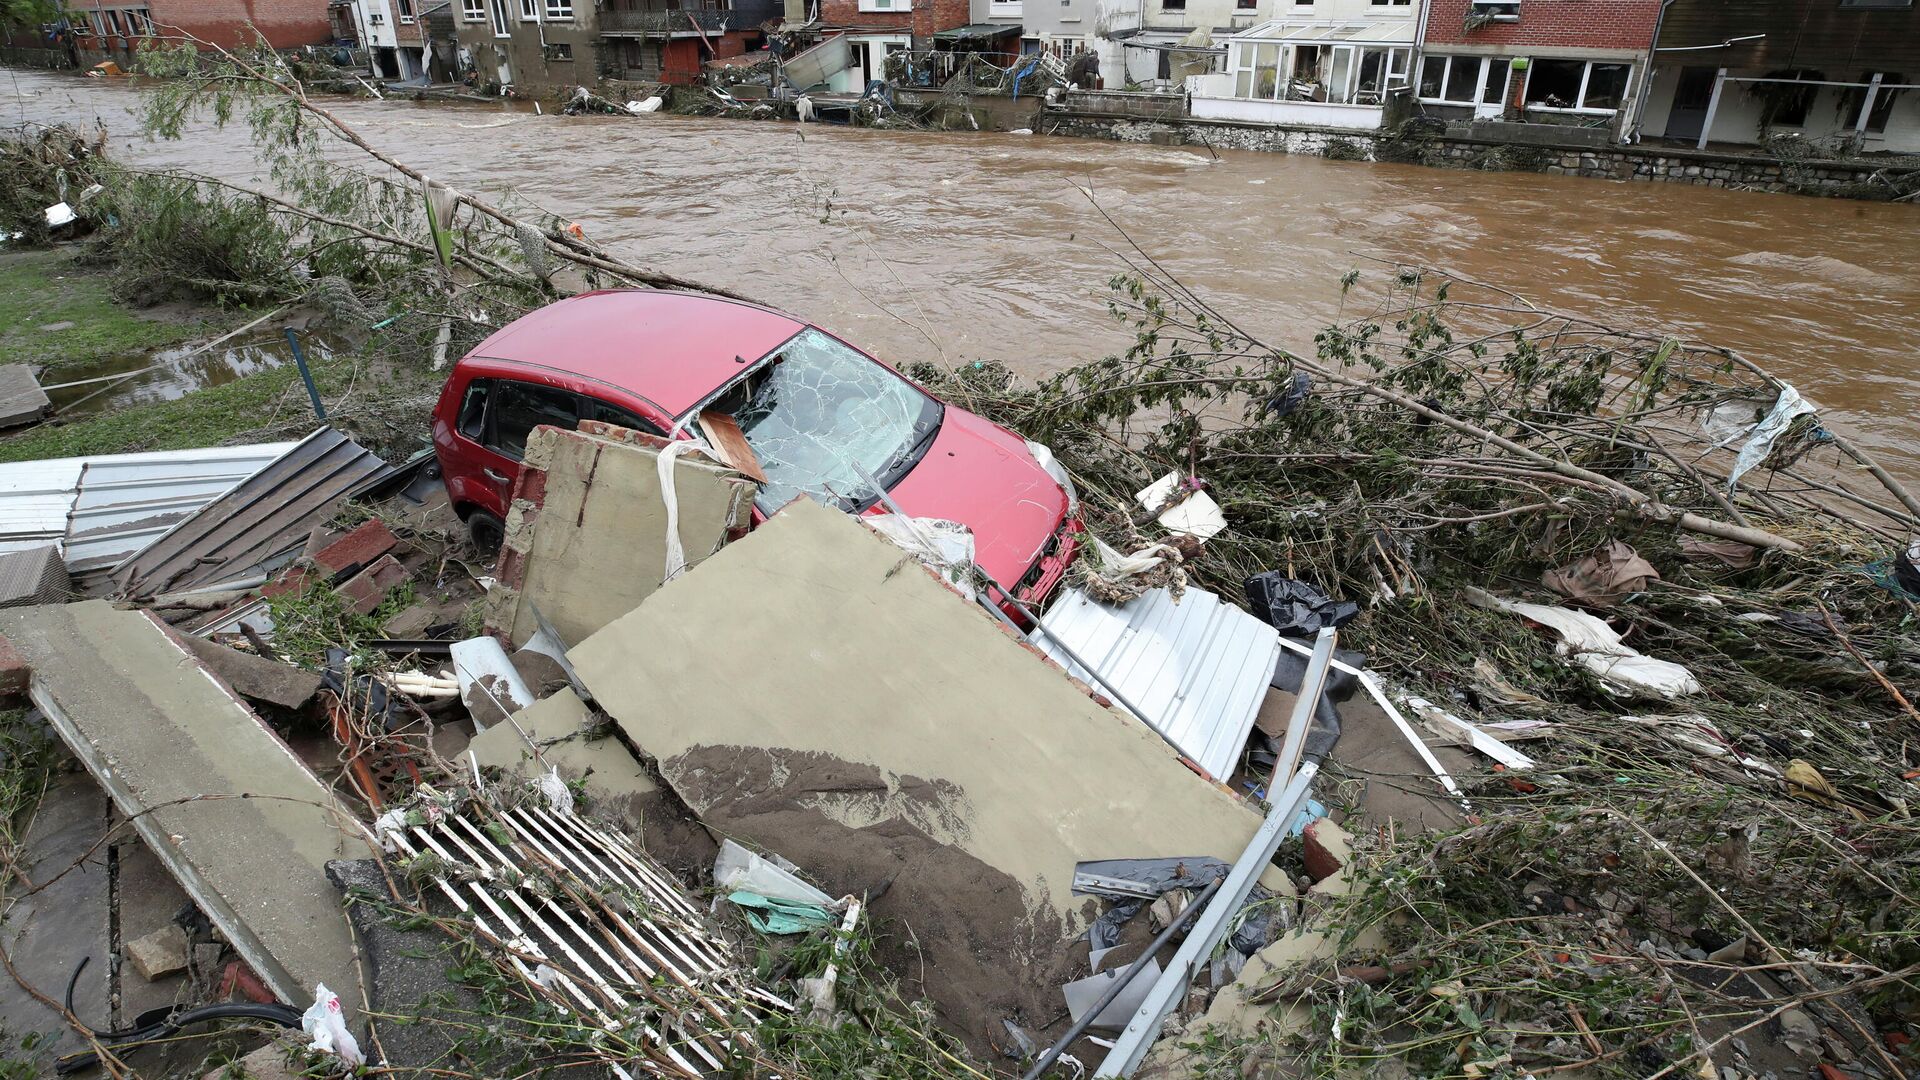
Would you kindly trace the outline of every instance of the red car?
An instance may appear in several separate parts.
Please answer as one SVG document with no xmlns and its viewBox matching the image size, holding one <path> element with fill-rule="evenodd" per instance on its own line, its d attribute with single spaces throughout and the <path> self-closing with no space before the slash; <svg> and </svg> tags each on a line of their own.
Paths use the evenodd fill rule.
<svg viewBox="0 0 1920 1080">
<path fill-rule="evenodd" d="M 497 547 L 527 435 L 538 424 L 573 429 L 582 418 L 605 421 L 659 435 L 687 438 L 698 413 L 716 408 L 735 418 L 768 478 L 754 502 L 756 523 L 801 494 L 853 513 L 887 513 L 874 482 L 908 515 L 953 520 L 972 529 L 978 566 L 1024 602 L 1039 603 L 1060 580 L 1075 553 L 1081 528 L 1073 486 L 1045 448 L 962 409 L 946 405 L 893 369 L 813 325 L 756 305 L 698 294 L 638 290 L 588 292 L 532 312 L 490 336 L 456 364 L 433 413 L 433 439 L 450 500 L 484 551 Z"/>
</svg>

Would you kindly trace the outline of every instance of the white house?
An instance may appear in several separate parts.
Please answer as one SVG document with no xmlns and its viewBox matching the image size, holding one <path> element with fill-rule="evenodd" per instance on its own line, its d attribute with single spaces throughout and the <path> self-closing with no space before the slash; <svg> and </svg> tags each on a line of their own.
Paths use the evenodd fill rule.
<svg viewBox="0 0 1920 1080">
<path fill-rule="evenodd" d="M 1191 79 L 1191 110 L 1194 117 L 1373 131 L 1381 125 L 1386 98 L 1394 88 L 1409 87 L 1421 6 L 1410 0 L 1285 0 L 1286 13 L 1225 38 L 1225 71 Z"/>
</svg>

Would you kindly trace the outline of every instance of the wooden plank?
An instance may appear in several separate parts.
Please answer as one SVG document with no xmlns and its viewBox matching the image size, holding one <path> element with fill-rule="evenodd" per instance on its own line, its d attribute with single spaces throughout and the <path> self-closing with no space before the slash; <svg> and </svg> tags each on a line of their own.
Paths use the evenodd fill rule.
<svg viewBox="0 0 1920 1080">
<path fill-rule="evenodd" d="M 734 417 L 718 410 L 706 410 L 699 415 L 699 424 L 707 439 L 728 466 L 762 484 L 768 483 L 768 479 L 751 447 Z"/>
</svg>

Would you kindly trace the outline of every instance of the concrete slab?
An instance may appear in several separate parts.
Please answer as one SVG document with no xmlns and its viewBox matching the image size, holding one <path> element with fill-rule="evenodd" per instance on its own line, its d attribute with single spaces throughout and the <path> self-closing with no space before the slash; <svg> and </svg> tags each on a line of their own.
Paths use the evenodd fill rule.
<svg viewBox="0 0 1920 1080">
<path fill-rule="evenodd" d="M 661 585 L 666 569 L 667 508 L 662 496 L 657 451 L 613 436 L 540 428 L 531 435 L 507 523 L 498 573 L 500 585 L 489 598 L 489 625 L 504 630 L 515 645 L 523 644 L 537 629 L 531 608 L 536 606 L 566 642 L 577 642 L 630 611 Z M 672 474 L 677 508 L 677 531 L 688 566 L 696 565 L 720 547 L 730 532 L 748 525 L 755 486 L 737 473 L 699 458 L 682 457 L 674 462 Z"/>
<path fill-rule="evenodd" d="M 79 866 L 67 870 L 102 837 L 109 824 L 109 802 L 89 777 L 79 773 L 58 774 L 43 797 L 23 844 L 22 869 L 29 880 L 46 887 L 29 896 L 10 885 L 7 891 L 13 899 L 0 928 L 10 958 L 23 979 L 57 1001 L 82 958 L 92 958 L 75 986 L 74 1011 L 83 1021 L 103 1028 L 111 1024 L 108 953 L 110 946 L 107 846 L 96 848 Z M 26 993 L 13 980 L 0 975 L 0 1027 L 18 1044 L 27 1034 L 41 1036 L 27 1057 L 49 1075 L 53 1058 L 87 1048 L 58 1014 Z"/>
<path fill-rule="evenodd" d="M 562 690 L 513 715 L 513 722 L 496 725 L 478 734 L 467 746 L 482 766 L 502 767 L 508 774 L 530 779 L 542 774 L 547 766 L 556 767 L 564 779 L 583 781 L 589 812 L 606 815 L 616 823 L 638 825 L 659 787 L 621 741 L 602 731 L 596 735 L 597 718 L 571 689 Z"/>
<path fill-rule="evenodd" d="M 113 845 L 115 880 L 114 900 L 118 910 L 118 927 L 123 953 L 130 952 L 131 942 L 173 926 L 174 917 L 190 900 L 158 857 L 128 828 L 122 825 L 117 834 L 123 837 Z M 149 1010 L 181 1003 L 191 992 L 190 979 L 184 975 L 149 982 L 140 976 L 129 956 L 116 957 L 117 975 L 115 982 L 114 1027 L 130 1027 L 135 1017 Z M 116 813 L 117 823 L 125 820 Z"/>
<path fill-rule="evenodd" d="M 181 639 L 201 662 L 249 701 L 291 711 L 302 710 L 319 691 L 323 681 L 319 675 L 294 666 L 237 650 L 204 638 L 187 635 Z"/>
<path fill-rule="evenodd" d="M 31 696 L 61 736 L 169 870 L 276 995 L 289 1004 L 309 1003 L 315 982 L 326 982 L 352 1011 L 360 1000 L 347 927 L 323 872 L 326 860 L 369 852 L 372 838 L 310 770 L 168 631 L 146 614 L 94 602 L 0 611 L 0 630 L 33 666 Z"/>
<path fill-rule="evenodd" d="M 708 826 L 789 857 L 831 893 L 861 892 L 892 884 L 871 909 L 876 921 L 906 924 L 882 943 L 882 958 L 941 1006 L 947 1024 L 977 1045 L 1009 1015 L 1034 1023 L 1059 1013 L 1059 985 L 1086 973 L 1069 946 L 1097 906 L 1069 892 L 1076 861 L 1129 856 L 1239 856 L 1261 820 L 1252 810 L 1187 769 L 1151 729 L 1096 702 L 1062 672 L 887 541 L 847 515 L 801 500 L 649 597 L 641 606 L 573 648 L 568 655 L 593 695 Z"/>
<path fill-rule="evenodd" d="M 45 417 L 51 410 L 50 400 L 38 383 L 31 367 L 25 364 L 0 364 L 0 428 L 9 428 L 37 422 Z"/>
</svg>

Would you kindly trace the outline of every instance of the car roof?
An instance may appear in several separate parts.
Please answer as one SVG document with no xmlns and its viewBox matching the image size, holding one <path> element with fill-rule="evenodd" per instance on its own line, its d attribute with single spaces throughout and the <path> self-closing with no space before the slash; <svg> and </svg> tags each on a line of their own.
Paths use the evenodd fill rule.
<svg viewBox="0 0 1920 1080">
<path fill-rule="evenodd" d="M 697 403 L 743 370 L 739 357 L 750 363 L 767 354 L 808 325 L 790 316 L 749 303 L 703 294 L 646 289 L 586 292 L 533 311 L 491 335 L 470 353 L 469 358 L 485 358 L 537 365 L 631 390 L 677 416 Z"/>
</svg>

